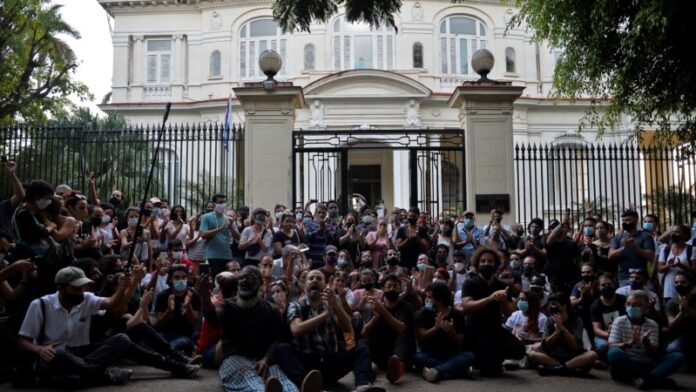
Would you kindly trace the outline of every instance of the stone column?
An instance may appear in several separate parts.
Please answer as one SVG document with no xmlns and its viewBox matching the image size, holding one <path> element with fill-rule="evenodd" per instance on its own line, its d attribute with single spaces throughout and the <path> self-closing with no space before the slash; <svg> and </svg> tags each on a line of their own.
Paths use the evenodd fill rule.
<svg viewBox="0 0 696 392">
<path fill-rule="evenodd" d="M 133 37 L 134 44 L 132 53 L 133 57 L 133 83 L 130 89 L 130 100 L 137 102 L 141 102 L 143 99 L 143 87 L 145 79 L 145 70 L 146 54 L 144 48 L 144 38 L 141 34 Z"/>
<path fill-rule="evenodd" d="M 174 72 L 172 82 L 170 99 L 177 101 L 183 100 L 183 87 L 185 67 L 185 35 L 174 35 L 174 48 L 173 52 Z"/>
<path fill-rule="evenodd" d="M 292 186 L 294 179 L 292 175 L 292 131 L 294 130 L 295 110 L 304 106 L 303 88 L 294 86 L 289 83 L 278 83 L 275 89 L 268 91 L 263 89 L 260 83 L 251 83 L 242 87 L 233 89 L 244 110 L 245 116 L 245 138 L 244 142 L 245 160 L 244 203 L 252 208 L 261 207 L 271 210 L 277 202 L 291 207 L 292 199 Z"/>
<path fill-rule="evenodd" d="M 510 82 L 485 81 L 467 82 L 456 88 L 449 100 L 449 106 L 460 110 L 460 125 L 465 131 L 465 151 L 466 195 L 467 209 L 474 211 L 477 216 L 477 222 L 482 225 L 488 224 L 490 207 L 501 204 L 498 200 L 509 198 L 509 210 L 505 212 L 504 222 L 509 224 L 516 220 L 516 206 L 514 174 L 513 115 L 513 103 L 522 94 L 524 87 L 513 86 Z M 492 201 L 476 207 L 476 196 L 485 199 Z"/>
</svg>

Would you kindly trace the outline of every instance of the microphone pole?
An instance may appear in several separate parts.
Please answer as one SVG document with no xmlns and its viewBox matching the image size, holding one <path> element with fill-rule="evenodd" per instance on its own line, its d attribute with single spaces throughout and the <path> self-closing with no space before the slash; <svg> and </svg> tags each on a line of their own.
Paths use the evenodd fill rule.
<svg viewBox="0 0 696 392">
<path fill-rule="evenodd" d="M 128 257 L 126 269 L 130 269 L 132 262 L 137 241 L 142 237 L 143 229 L 141 222 L 144 217 L 144 206 L 148 199 L 148 195 L 154 172 L 155 165 L 157 161 L 160 145 L 167 120 L 170 112 L 171 102 L 167 102 L 162 124 L 157 137 L 156 148 L 152 160 L 147 181 L 145 187 L 139 213 L 139 218 L 134 237 L 133 242 L 130 247 Z"/>
</svg>

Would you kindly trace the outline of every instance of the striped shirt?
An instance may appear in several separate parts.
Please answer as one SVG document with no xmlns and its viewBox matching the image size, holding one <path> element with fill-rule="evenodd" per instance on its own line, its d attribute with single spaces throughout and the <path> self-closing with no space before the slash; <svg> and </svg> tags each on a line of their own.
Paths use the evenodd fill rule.
<svg viewBox="0 0 696 392">
<path fill-rule="evenodd" d="M 333 353 L 337 352 L 337 337 L 336 333 L 337 323 L 337 316 L 334 314 L 311 332 L 295 338 L 294 344 L 299 350 L 305 354 L 309 354 L 322 355 L 326 353 Z M 298 301 L 291 303 L 288 308 L 287 315 L 287 319 L 288 325 L 298 318 L 303 321 L 319 316 L 325 309 L 323 302 L 318 308 L 313 309 L 310 304 L 308 297 L 304 297 Z"/>
<path fill-rule="evenodd" d="M 632 324 L 629 318 L 625 315 L 617 318 L 613 322 L 609 338 L 609 344 L 615 344 L 626 343 L 632 340 L 633 332 L 633 327 L 637 325 L 640 329 L 640 334 L 641 340 L 643 335 L 648 331 L 651 331 L 649 339 L 652 346 L 657 347 L 659 343 L 659 327 L 657 323 L 649 318 L 645 318 L 643 323 L 639 325 Z M 641 341 L 634 345 L 623 349 L 633 361 L 643 363 L 651 362 L 651 358 L 648 354 L 646 348 Z"/>
</svg>

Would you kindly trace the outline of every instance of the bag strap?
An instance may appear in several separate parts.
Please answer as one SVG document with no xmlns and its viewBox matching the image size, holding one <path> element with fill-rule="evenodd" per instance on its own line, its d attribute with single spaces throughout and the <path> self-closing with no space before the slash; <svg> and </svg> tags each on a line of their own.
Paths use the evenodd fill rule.
<svg viewBox="0 0 696 392">
<path fill-rule="evenodd" d="M 37 341 L 38 345 L 44 345 L 45 335 L 46 313 L 46 307 L 45 303 L 44 298 L 40 298 L 39 297 L 42 320 L 38 338 Z"/>
</svg>

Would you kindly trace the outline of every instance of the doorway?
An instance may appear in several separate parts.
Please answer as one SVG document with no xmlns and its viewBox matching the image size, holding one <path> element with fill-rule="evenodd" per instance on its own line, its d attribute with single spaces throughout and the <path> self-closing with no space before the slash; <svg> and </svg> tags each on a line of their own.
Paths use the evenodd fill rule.
<svg viewBox="0 0 696 392">
<path fill-rule="evenodd" d="M 351 165 L 349 168 L 349 189 L 351 194 L 359 194 L 363 196 L 367 205 L 373 207 L 382 199 L 381 188 L 381 165 Z"/>
</svg>

